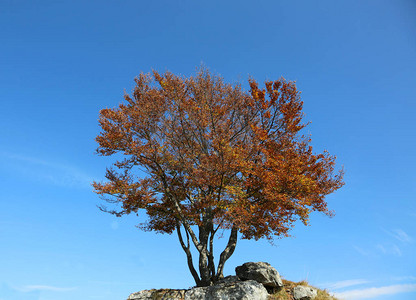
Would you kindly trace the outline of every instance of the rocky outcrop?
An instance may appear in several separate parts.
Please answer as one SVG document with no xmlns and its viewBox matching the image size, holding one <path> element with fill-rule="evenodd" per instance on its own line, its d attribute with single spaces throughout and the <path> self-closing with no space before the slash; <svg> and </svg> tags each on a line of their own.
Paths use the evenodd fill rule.
<svg viewBox="0 0 416 300">
<path fill-rule="evenodd" d="M 185 298 L 185 293 L 187 290 L 162 289 L 157 290 L 155 289 L 151 289 L 153 290 L 144 290 L 139 292 L 133 293 L 126 299 L 129 300 L 160 300 L 164 299 L 179 300 L 184 300 Z"/>
<path fill-rule="evenodd" d="M 283 284 L 279 274 L 276 269 L 269 264 L 265 262 L 249 262 L 237 267 L 236 267 L 235 271 L 237 276 L 242 280 L 254 280 L 264 285 L 267 289 L 274 290 L 280 290 L 283 286 Z"/>
<path fill-rule="evenodd" d="M 263 285 L 253 280 L 249 280 L 247 281 L 239 281 L 228 283 L 224 283 L 211 286 L 207 287 L 203 287 L 195 288 L 188 290 L 185 294 L 185 300 L 221 300 L 225 299 L 232 300 L 265 300 L 269 297 L 267 291 Z"/>
<path fill-rule="evenodd" d="M 235 278 L 230 278 L 232 280 L 207 287 L 197 287 L 187 290 L 171 290 L 167 289 L 153 290 L 146 290 L 131 294 L 126 300 L 197 300 L 221 300 L 225 299 L 230 300 L 265 300 L 269 297 L 267 291 L 263 285 L 253 280 L 241 281 Z"/>
<path fill-rule="evenodd" d="M 221 279 L 217 282 L 218 284 L 223 283 L 232 283 L 236 282 L 241 281 L 237 276 L 233 276 L 229 275 L 230 276 L 227 276 Z"/>
<path fill-rule="evenodd" d="M 278 291 L 284 286 L 277 270 L 267 263 L 263 262 L 249 262 L 235 268 L 237 276 L 228 276 L 220 280 L 214 285 L 206 287 L 196 287 L 186 290 L 163 289 L 155 290 L 145 290 L 131 294 L 127 300 L 221 300 L 225 299 L 230 300 L 264 300 L 268 299 L 268 294 Z M 299 285 L 292 288 L 286 287 L 295 300 L 313 300 L 317 295 L 317 290 L 308 286 Z"/>
<path fill-rule="evenodd" d="M 295 300 L 310 300 L 314 299 L 317 295 L 317 290 L 313 288 L 312 287 L 299 285 L 293 288 L 293 295 Z"/>
</svg>

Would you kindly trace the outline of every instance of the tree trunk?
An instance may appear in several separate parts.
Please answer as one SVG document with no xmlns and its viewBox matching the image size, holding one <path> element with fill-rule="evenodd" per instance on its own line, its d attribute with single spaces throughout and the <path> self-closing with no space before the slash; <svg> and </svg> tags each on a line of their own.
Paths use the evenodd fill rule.
<svg viewBox="0 0 416 300">
<path fill-rule="evenodd" d="M 178 237 L 182 247 L 185 252 L 187 257 L 188 267 L 198 287 L 210 286 L 223 277 L 223 271 L 225 263 L 231 256 L 235 249 L 237 241 L 237 230 L 234 226 L 231 230 L 230 236 L 227 245 L 221 254 L 218 266 L 216 271 L 214 260 L 214 256 L 213 241 L 215 233 L 213 229 L 213 224 L 205 224 L 205 226 L 199 226 L 199 240 L 197 245 L 195 245 L 199 253 L 199 276 L 193 265 L 192 255 L 190 249 L 190 238 L 185 226 L 184 225 L 187 239 L 187 243 L 184 242 L 180 229 L 180 224 L 178 221 L 177 227 Z"/>
<path fill-rule="evenodd" d="M 215 232 L 213 229 L 213 225 L 210 231 L 209 243 L 208 254 L 208 265 L 210 273 L 210 278 L 211 282 L 215 282 L 216 274 L 214 256 L 214 252 L 213 243 Z"/>
<path fill-rule="evenodd" d="M 218 265 L 217 272 L 215 280 L 216 281 L 224 277 L 223 275 L 223 271 L 225 263 L 231 256 L 233 253 L 235 249 L 237 241 L 237 228 L 233 225 L 230 235 L 229 240 L 226 247 L 220 256 L 220 260 Z"/>
<path fill-rule="evenodd" d="M 208 260 L 209 256 L 208 249 L 208 238 L 209 232 L 207 229 L 211 227 L 209 223 L 205 218 L 204 222 L 205 221 L 203 225 L 199 227 L 199 242 L 202 247 L 201 251 L 199 251 L 199 268 L 200 272 L 201 284 L 203 286 L 208 286 L 211 284 L 210 271 L 208 265 Z"/>
<path fill-rule="evenodd" d="M 186 254 L 187 258 L 188 267 L 194 279 L 197 286 L 201 286 L 201 281 L 195 269 L 193 264 L 192 255 L 190 249 L 189 235 L 185 228 L 185 230 L 187 238 L 187 245 L 184 243 L 179 222 L 178 221 L 176 225 L 178 237 L 181 245 L 183 249 Z"/>
</svg>

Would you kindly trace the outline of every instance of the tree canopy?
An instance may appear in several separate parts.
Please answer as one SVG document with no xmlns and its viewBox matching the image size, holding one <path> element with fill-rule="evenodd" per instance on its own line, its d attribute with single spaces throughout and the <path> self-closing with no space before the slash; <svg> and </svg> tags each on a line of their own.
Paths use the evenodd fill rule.
<svg viewBox="0 0 416 300">
<path fill-rule="evenodd" d="M 124 96 L 125 101 L 116 108 L 100 110 L 99 123 L 103 131 L 96 138 L 99 145 L 97 153 L 106 157 L 118 153 L 124 158 L 116 161 L 106 174 L 107 182 L 93 182 L 96 192 L 108 201 L 120 205 L 112 209 L 100 208 L 118 216 L 143 211 L 147 212 L 147 222 L 140 224 L 141 228 L 169 234 L 176 231 L 181 245 L 187 256 L 188 266 L 198 286 L 209 285 L 222 277 L 224 265 L 235 249 L 238 233 L 245 239 L 255 239 L 287 236 L 295 221 L 299 219 L 307 225 L 310 211 L 318 211 L 331 215 L 324 197 L 343 186 L 342 171 L 335 171 L 335 157 L 326 152 L 315 154 L 310 144 L 310 137 L 299 133 L 307 124 L 303 123 L 302 100 L 295 84 L 282 78 L 275 81 L 266 81 L 263 89 L 253 78 L 249 80 L 250 91 L 245 91 L 240 84 L 226 84 L 221 76 L 211 74 L 206 68 L 201 68 L 196 75 L 186 78 L 169 72 L 142 74 L 136 79 L 133 94 Z M 217 267 L 214 260 L 214 237 L 219 229 L 229 229 L 230 233 L 227 246 L 221 253 Z M 192 244 L 197 248 L 199 274 L 195 268 L 190 249 Z M 144 171 L 146 176 L 139 175 L 137 169 Z"/>
</svg>

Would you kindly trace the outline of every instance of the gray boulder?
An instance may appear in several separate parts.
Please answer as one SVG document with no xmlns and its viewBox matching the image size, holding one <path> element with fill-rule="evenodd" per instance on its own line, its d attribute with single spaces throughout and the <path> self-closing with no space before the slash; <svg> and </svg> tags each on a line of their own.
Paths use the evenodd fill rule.
<svg viewBox="0 0 416 300">
<path fill-rule="evenodd" d="M 242 280 L 254 280 L 262 284 L 269 290 L 279 290 L 283 287 L 283 283 L 277 270 L 268 263 L 264 262 L 249 262 L 237 267 L 236 267 L 235 271 L 237 276 Z"/>
<path fill-rule="evenodd" d="M 185 300 L 267 300 L 268 296 L 267 291 L 262 284 L 252 280 L 246 281 L 241 281 L 226 283 L 219 284 L 207 287 L 203 287 L 195 288 L 186 291 L 185 296 Z"/>
<path fill-rule="evenodd" d="M 197 287 L 187 290 L 161 289 L 145 290 L 131 294 L 127 300 L 267 300 L 268 296 L 267 291 L 263 285 L 253 280 L 241 281 L 235 276 L 230 276 L 223 279 L 224 281 L 215 285 L 207 287 Z"/>
<path fill-rule="evenodd" d="M 294 300 L 310 300 L 314 299 L 317 295 L 317 290 L 311 287 L 307 286 L 302 286 L 300 285 L 293 288 L 293 290 Z"/>
<path fill-rule="evenodd" d="M 154 290 L 143 290 L 138 292 L 130 294 L 127 300 L 144 300 L 151 299 L 152 294 Z"/>
<path fill-rule="evenodd" d="M 187 290 L 164 289 L 154 289 L 150 290 L 144 290 L 139 292 L 133 293 L 126 299 L 128 300 L 179 300 L 183 300 L 185 296 L 185 291 Z"/>
<path fill-rule="evenodd" d="M 216 284 L 227 283 L 234 283 L 240 281 L 242 281 L 236 276 L 228 275 L 230 276 L 227 276 L 219 280 Z"/>
</svg>

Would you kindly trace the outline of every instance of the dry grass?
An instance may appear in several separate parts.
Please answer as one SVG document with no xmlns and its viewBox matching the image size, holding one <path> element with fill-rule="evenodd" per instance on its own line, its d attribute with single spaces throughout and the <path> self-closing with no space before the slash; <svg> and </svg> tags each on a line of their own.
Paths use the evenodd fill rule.
<svg viewBox="0 0 416 300">
<path fill-rule="evenodd" d="M 295 286 L 301 285 L 306 286 L 310 286 L 307 281 L 294 282 L 286 280 L 283 279 L 284 288 L 278 292 L 273 294 L 269 295 L 269 300 L 294 300 L 293 296 L 292 291 Z M 325 290 L 319 289 L 315 287 L 311 286 L 317 290 L 317 296 L 314 300 L 338 300 L 338 299 L 332 296 Z"/>
</svg>

